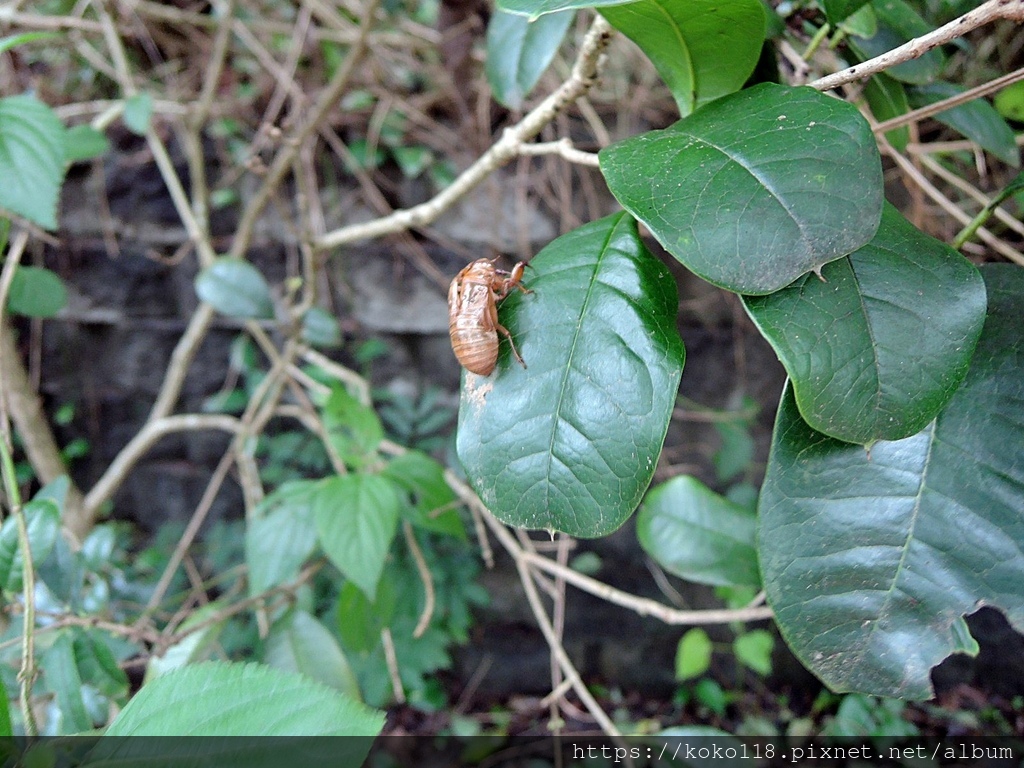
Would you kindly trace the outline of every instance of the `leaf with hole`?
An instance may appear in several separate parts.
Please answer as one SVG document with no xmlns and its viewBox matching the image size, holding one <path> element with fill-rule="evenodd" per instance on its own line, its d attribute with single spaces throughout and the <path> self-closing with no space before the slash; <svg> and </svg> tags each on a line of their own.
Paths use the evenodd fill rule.
<svg viewBox="0 0 1024 768">
<path fill-rule="evenodd" d="M 686 116 L 699 106 L 740 89 L 752 73 L 760 55 L 765 33 L 766 19 L 761 0 L 641 0 L 631 3 L 602 8 L 601 12 L 611 25 L 635 42 L 648 57 L 673 95 L 681 116 Z"/>
<path fill-rule="evenodd" d="M 985 318 L 986 297 L 984 283 L 976 268 L 952 248 L 920 232 L 888 204 L 879 231 L 869 244 L 824 268 L 822 277 L 806 276 L 781 291 L 762 297 L 744 297 L 744 303 L 755 324 L 773 346 L 791 378 L 802 417 L 818 431 L 848 442 L 866 444 L 878 439 L 896 440 L 916 433 L 931 421 L 956 391 L 965 375 Z"/>
<path fill-rule="evenodd" d="M 637 506 L 653 474 L 674 404 L 685 355 L 676 327 L 677 293 L 672 275 L 645 249 L 633 219 L 621 213 L 587 224 L 555 240 L 533 258 L 526 282 L 535 293 L 510 295 L 501 306 L 500 319 L 514 337 L 527 369 L 512 358 L 503 340 L 496 370 L 487 377 L 464 373 L 456 450 L 473 487 L 496 517 L 511 525 L 558 530 L 580 537 L 600 537 L 618 528 Z"/>
<path fill-rule="evenodd" d="M 58 199 L 65 172 L 65 128 L 53 110 L 33 96 L 18 95 L 0 99 L 0 180 L 0 207 L 19 215 L 46 229 L 56 229 Z"/>
<path fill-rule="evenodd" d="M 600 166 L 612 193 L 626 209 L 644 223 L 670 253 L 692 271 L 708 281 L 732 291 L 751 294 L 768 294 L 867 243 L 878 228 L 883 200 L 881 162 L 870 127 L 854 106 L 809 89 L 763 84 L 714 101 L 666 129 L 635 136 L 601 150 Z"/>
<path fill-rule="evenodd" d="M 67 290 L 59 275 L 45 268 L 19 265 L 13 277 L 8 296 L 8 311 L 26 316 L 46 318 L 55 316 L 67 304 Z"/>
<path fill-rule="evenodd" d="M 785 640 L 801 661 L 835 691 L 853 691 L 910 699 L 927 699 L 933 695 L 930 670 L 953 652 L 977 653 L 977 646 L 966 632 L 963 617 L 983 604 L 1002 609 L 1018 632 L 1024 628 L 1024 517 L 1024 465 L 1020 448 L 1024 441 L 1024 344 L 1020 332 L 1020 308 L 1024 295 L 1024 269 L 1009 265 L 984 265 L 981 270 L 988 290 L 988 316 L 964 383 L 936 419 L 910 438 L 875 443 L 870 450 L 830 438 L 810 428 L 800 416 L 789 386 L 780 406 L 759 508 L 759 553 L 768 599 Z"/>
<path fill-rule="evenodd" d="M 714 585 L 760 585 L 757 556 L 754 544 L 756 518 L 753 513 L 713 492 L 698 480 L 688 476 L 678 476 L 650 490 L 637 517 L 637 535 L 642 547 L 657 563 L 675 575 L 692 582 Z"/>
<path fill-rule="evenodd" d="M 208 303 L 221 314 L 232 317 L 258 319 L 269 319 L 274 317 L 274 309 L 268 284 L 258 269 L 250 263 L 241 259 L 221 257 L 200 272 L 195 279 L 196 292 L 200 299 Z"/>
<path fill-rule="evenodd" d="M 575 15 L 574 10 L 552 13 L 533 20 L 499 9 L 490 18 L 487 31 L 486 75 L 495 99 L 509 109 L 519 109 L 553 59 Z"/>
<path fill-rule="evenodd" d="M 350 579 L 372 600 L 398 523 L 400 500 L 393 481 L 378 475 L 349 474 L 330 478 L 322 482 L 314 500 L 315 520 L 321 546 L 328 557 L 346 578 Z"/>
</svg>

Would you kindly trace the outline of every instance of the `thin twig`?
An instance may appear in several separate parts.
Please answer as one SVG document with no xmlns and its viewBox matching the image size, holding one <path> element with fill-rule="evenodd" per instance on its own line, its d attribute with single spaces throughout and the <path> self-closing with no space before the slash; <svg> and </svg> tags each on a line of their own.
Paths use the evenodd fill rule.
<svg viewBox="0 0 1024 768">
<path fill-rule="evenodd" d="M 424 587 L 425 599 L 424 607 L 413 633 L 413 638 L 420 638 L 429 626 L 435 607 L 435 592 L 432 575 L 418 544 L 411 524 L 407 521 L 403 521 L 403 532 L 406 543 L 412 555 Z"/>
<path fill-rule="evenodd" d="M 975 29 L 999 19 L 1010 19 L 1019 22 L 1024 21 L 1024 0 L 989 0 L 981 5 L 945 25 L 881 55 L 833 74 L 818 79 L 809 84 L 814 89 L 825 91 L 882 72 L 900 63 L 914 59 L 935 48 L 960 37 Z"/>
</svg>

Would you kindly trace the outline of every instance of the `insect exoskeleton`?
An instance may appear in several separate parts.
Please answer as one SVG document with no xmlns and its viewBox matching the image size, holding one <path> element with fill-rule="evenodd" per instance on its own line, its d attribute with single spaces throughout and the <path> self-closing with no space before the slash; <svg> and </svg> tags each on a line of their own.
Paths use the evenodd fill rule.
<svg viewBox="0 0 1024 768">
<path fill-rule="evenodd" d="M 498 332 L 508 338 L 514 357 L 526 368 L 525 363 L 517 350 L 510 334 L 498 321 L 497 302 L 504 298 L 513 288 L 532 294 L 521 282 L 526 263 L 518 262 L 510 272 L 498 269 L 490 259 L 479 259 L 466 266 L 452 281 L 448 294 L 450 338 L 453 350 L 460 364 L 472 373 L 484 376 L 489 375 L 495 367 L 498 354 Z"/>
</svg>

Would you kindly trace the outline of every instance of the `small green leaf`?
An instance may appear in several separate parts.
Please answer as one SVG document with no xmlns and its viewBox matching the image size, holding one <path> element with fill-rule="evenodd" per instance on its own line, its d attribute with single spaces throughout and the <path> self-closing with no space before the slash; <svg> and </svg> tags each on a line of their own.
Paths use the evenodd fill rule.
<svg viewBox="0 0 1024 768">
<path fill-rule="evenodd" d="M 271 667 L 285 671 L 298 672 L 313 680 L 346 694 L 355 701 L 361 700 L 358 685 L 347 660 L 335 638 L 316 618 L 301 610 L 294 610 L 273 626 L 266 642 L 264 661 Z"/>
<path fill-rule="evenodd" d="M 456 449 L 472 485 L 496 517 L 510 525 L 561 530 L 578 537 L 598 537 L 617 529 L 636 508 L 651 478 L 667 430 L 685 357 L 675 322 L 678 306 L 675 282 L 666 268 L 646 250 L 633 219 L 621 213 L 587 224 L 555 240 L 533 258 L 527 282 L 534 294 L 514 294 L 504 301 L 500 314 L 528 368 L 524 368 L 503 349 L 494 373 L 486 377 L 464 374 Z"/>
<path fill-rule="evenodd" d="M 112 698 L 125 695 L 128 691 L 128 677 L 119 665 L 107 641 L 110 636 L 105 636 L 96 630 L 80 629 L 73 632 L 73 644 L 75 660 L 82 682 L 90 685 L 104 695 Z"/>
<path fill-rule="evenodd" d="M 145 135 L 149 129 L 153 110 L 153 99 L 148 93 L 140 93 L 125 100 L 124 104 L 123 119 L 126 126 L 134 133 L 141 136 Z"/>
<path fill-rule="evenodd" d="M 393 483 L 382 476 L 348 474 L 323 481 L 314 501 L 315 517 L 320 543 L 328 557 L 343 574 L 357 585 L 372 601 L 391 542 L 395 534 L 399 515 L 400 499 Z"/>
<path fill-rule="evenodd" d="M 33 499 L 23 505 L 22 512 L 27 520 L 28 534 L 33 560 L 37 564 L 45 560 L 51 552 L 59 534 L 60 526 L 60 510 L 54 502 L 48 499 L 40 500 Z M 0 587 L 8 594 L 19 592 L 22 588 L 22 556 L 19 546 L 16 519 L 12 516 L 8 516 L 0 527 Z"/>
<path fill-rule="evenodd" d="M 104 134 L 88 125 L 80 125 L 67 129 L 65 135 L 65 159 L 71 163 L 92 159 L 107 153 L 110 149 L 110 143 Z"/>
<path fill-rule="evenodd" d="M 1020 167 L 1020 150 L 1017 146 L 1014 133 L 1000 114 L 984 99 L 978 98 L 942 111 L 934 116 L 936 120 L 952 128 L 1011 166 Z M 966 89 L 948 82 L 935 82 L 930 84 L 913 88 L 909 93 L 910 104 L 917 109 L 963 93 Z"/>
<path fill-rule="evenodd" d="M 759 585 L 757 555 L 754 547 L 755 515 L 710 490 L 697 479 L 687 476 L 677 476 L 649 491 L 637 519 L 637 534 L 642 547 L 659 564 L 670 572 L 689 581 L 713 585 Z"/>
<path fill-rule="evenodd" d="M 8 297 L 8 311 L 26 316 L 47 318 L 55 316 L 67 303 L 67 291 L 61 278 L 49 269 L 44 268 L 19 265 L 16 270 L 11 285 Z"/>
<path fill-rule="evenodd" d="M 262 736 L 363 736 L 367 739 L 335 740 L 332 761 L 338 765 L 359 765 L 384 723 L 383 713 L 374 711 L 329 688 L 300 675 L 253 664 L 207 663 L 179 669 L 145 684 L 108 727 L 104 736 Z M 216 760 L 217 755 L 232 759 L 229 765 L 245 765 L 246 756 L 260 766 L 273 764 L 259 755 L 264 749 L 277 753 L 274 758 L 280 766 L 283 755 L 264 739 L 241 740 L 219 739 L 205 745 L 211 765 L 226 765 Z M 127 761 L 151 756 L 162 744 L 152 739 L 102 739 L 89 756 L 93 761 Z M 301 744 L 292 738 L 285 745 L 303 765 Z"/>
<path fill-rule="evenodd" d="M 381 630 L 392 622 L 397 602 L 393 580 L 389 576 L 386 570 L 379 583 L 374 601 L 370 601 L 354 582 L 345 582 L 339 592 L 337 613 L 339 634 L 346 648 L 355 653 L 364 654 L 373 650 L 381 641 Z"/>
<path fill-rule="evenodd" d="M 535 20 L 504 11 L 499 8 L 490 19 L 487 32 L 486 74 L 496 100 L 510 109 L 519 109 L 553 59 L 575 15 L 574 11 L 556 12 Z"/>
<path fill-rule="evenodd" d="M 1019 122 L 1024 122 L 1024 82 L 1018 81 L 999 91 L 994 97 L 994 108 L 1002 117 Z"/>
<path fill-rule="evenodd" d="M 56 33 L 48 32 L 25 32 L 0 38 L 0 53 L 11 49 L 16 46 L 39 40 L 46 40 L 59 38 Z"/>
<path fill-rule="evenodd" d="M 910 109 L 905 89 L 901 83 L 883 74 L 879 74 L 870 78 L 864 86 L 864 96 L 867 101 L 872 113 L 878 122 L 882 122 L 906 114 Z M 903 126 L 886 132 L 885 137 L 894 148 L 902 152 L 908 143 L 910 136 L 908 126 Z"/>
<path fill-rule="evenodd" d="M 780 403 L 770 459 L 760 499 L 758 548 L 767 595 L 783 637 L 801 661 L 835 691 L 854 691 L 910 699 L 928 699 L 933 693 L 929 670 L 951 653 L 965 651 L 961 618 L 983 604 L 1003 609 L 1012 627 L 1024 629 L 1024 503 L 1024 468 L 1019 447 L 1024 443 L 1024 343 L 1020 331 L 1020 309 L 1024 296 L 1024 270 L 1015 265 L 991 264 L 981 267 L 988 294 L 988 315 L 965 381 L 934 422 L 917 434 L 899 441 L 878 441 L 869 450 L 833 439 L 811 429 L 799 415 L 790 387 Z"/>
<path fill-rule="evenodd" d="M 752 73 L 760 55 L 765 34 L 766 18 L 760 0 L 641 0 L 604 8 L 600 11 L 609 23 L 636 43 L 649 58 L 674 96 L 681 116 L 685 116 L 701 105 L 740 89 Z"/>
<path fill-rule="evenodd" d="M 328 349 L 340 347 L 342 340 L 342 335 L 340 325 L 336 317 L 328 311 L 318 307 L 313 307 L 303 317 L 302 338 L 307 344 Z"/>
<path fill-rule="evenodd" d="M 395 146 L 390 150 L 404 177 L 411 179 L 418 178 L 434 162 L 434 156 L 429 148 L 422 146 Z"/>
<path fill-rule="evenodd" d="M 337 453 L 346 464 L 357 467 L 361 467 L 376 460 L 376 451 L 385 434 L 376 410 L 363 404 L 348 392 L 344 385 L 338 385 L 333 388 L 323 409 L 322 416 L 328 439 Z"/>
<path fill-rule="evenodd" d="M 302 565 L 312 554 L 316 545 L 316 531 L 313 507 L 314 499 L 320 487 L 316 481 L 293 481 L 283 485 L 261 503 L 247 524 L 245 542 L 245 557 L 249 575 L 249 593 L 252 597 L 296 578 Z"/>
<path fill-rule="evenodd" d="M 762 629 L 758 629 L 745 632 L 734 639 L 733 650 L 736 658 L 744 665 L 762 676 L 768 676 L 772 670 L 771 658 L 774 645 L 774 639 L 770 632 Z"/>
<path fill-rule="evenodd" d="M 702 676 L 709 669 L 712 650 L 712 644 L 706 632 L 700 628 L 695 628 L 687 631 L 679 641 L 675 661 L 675 680 L 683 681 Z"/>
<path fill-rule="evenodd" d="M 465 541 L 467 538 L 464 525 L 456 507 L 457 496 L 445 480 L 444 467 L 421 451 L 408 451 L 391 460 L 382 474 L 392 480 L 396 485 L 405 490 L 410 498 L 410 503 L 404 506 L 403 515 L 417 527 L 452 536 Z"/>
<path fill-rule="evenodd" d="M 762 84 L 716 100 L 664 130 L 646 133 L 611 145 L 600 152 L 601 169 L 612 193 L 627 210 L 644 222 L 661 244 L 690 270 L 716 285 L 741 293 L 764 294 L 778 290 L 804 274 L 842 256 L 870 241 L 878 227 L 883 203 L 881 161 L 869 125 L 854 106 L 809 89 Z"/>
<path fill-rule="evenodd" d="M 60 189 L 65 173 L 65 128 L 55 113 L 47 106 L 34 97 L 25 95 L 0 98 L 0 180 L 0 207 L 22 216 L 46 229 L 57 229 L 57 207 Z"/>
<path fill-rule="evenodd" d="M 739 422 L 722 422 L 714 424 L 715 430 L 719 435 L 722 441 L 720 448 L 715 452 L 712 458 L 715 468 L 716 476 L 720 482 L 728 482 L 746 471 L 751 465 L 754 459 L 755 444 L 747 425 Z"/>
<path fill-rule="evenodd" d="M 268 284 L 258 269 L 250 263 L 241 259 L 221 257 L 199 273 L 195 280 L 196 292 L 200 299 L 208 303 L 221 314 L 234 317 L 247 318 L 269 319 L 274 317 L 274 308 Z"/>
<path fill-rule="evenodd" d="M 950 247 L 920 232 L 887 204 L 879 232 L 869 244 L 823 269 L 823 279 L 808 275 L 783 290 L 764 297 L 743 297 L 749 314 L 776 351 L 791 377 L 801 415 L 817 430 L 847 442 L 868 444 L 877 439 L 895 440 L 912 435 L 931 421 L 955 392 L 965 375 L 985 317 L 985 288 L 977 269 Z"/>
<path fill-rule="evenodd" d="M 47 686 L 56 696 L 61 714 L 61 734 L 82 733 L 92 729 L 93 723 L 87 712 L 82 696 L 82 680 L 76 663 L 72 637 L 70 629 L 59 632 L 57 637 L 44 655 L 42 662 Z"/>
</svg>

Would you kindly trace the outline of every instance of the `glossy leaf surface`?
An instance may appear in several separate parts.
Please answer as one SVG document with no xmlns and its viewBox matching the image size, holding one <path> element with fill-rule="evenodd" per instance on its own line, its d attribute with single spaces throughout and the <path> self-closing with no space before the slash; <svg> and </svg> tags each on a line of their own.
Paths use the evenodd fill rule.
<svg viewBox="0 0 1024 768">
<path fill-rule="evenodd" d="M 760 585 L 755 544 L 755 515 L 712 491 L 697 479 L 687 476 L 678 476 L 649 491 L 637 518 L 637 535 L 644 550 L 660 565 L 673 574 L 690 581 L 713 585 Z"/>
<path fill-rule="evenodd" d="M 490 19 L 487 32 L 487 48 L 486 75 L 496 100 L 510 109 L 519 109 L 553 59 L 575 15 L 573 10 L 553 13 L 532 20 L 527 17 L 498 9 Z"/>
<path fill-rule="evenodd" d="M 783 636 L 796 655 L 832 689 L 915 699 L 931 697 L 930 669 L 952 652 L 976 652 L 977 646 L 964 631 L 963 616 L 986 604 L 1002 609 L 1018 631 L 1024 628 L 1024 464 L 1020 447 L 1024 442 L 1024 341 L 1020 333 L 1020 308 L 1024 295 L 1024 270 L 1008 264 L 982 267 L 988 293 L 988 316 L 965 382 L 937 419 L 916 435 L 899 441 L 879 441 L 870 450 L 821 435 L 802 421 L 789 387 L 781 403 L 760 504 L 759 552 L 767 594 Z"/>
<path fill-rule="evenodd" d="M 585 225 L 553 241 L 533 259 L 525 281 L 534 294 L 510 296 L 501 307 L 500 318 L 512 334 L 528 368 L 518 365 L 503 341 L 496 370 L 487 377 L 464 373 L 456 449 L 471 483 L 486 505 L 504 522 L 524 527 L 560 530 L 581 537 L 597 537 L 615 530 L 635 510 L 652 475 L 667 429 L 683 365 L 683 348 L 676 329 L 677 293 L 671 274 L 642 245 L 634 219 L 621 213 Z"/>
<path fill-rule="evenodd" d="M 887 204 L 879 230 L 872 242 L 848 256 L 825 266 L 822 280 L 811 274 L 773 295 L 744 298 L 745 306 L 762 333 L 773 346 L 791 378 L 797 403 L 805 420 L 818 431 L 848 442 L 866 444 L 878 439 L 896 440 L 916 433 L 935 417 L 963 380 L 985 317 L 985 286 L 976 268 L 950 247 L 920 232 Z"/>
<path fill-rule="evenodd" d="M 642 0 L 628 4 L 606 7 L 600 12 L 612 25 L 636 43 L 649 58 L 672 93 L 682 116 L 686 116 L 702 104 L 738 90 L 752 73 L 760 55 L 765 32 L 765 13 L 759 0 Z"/>
<path fill-rule="evenodd" d="M 600 151 L 600 165 L 611 191 L 628 211 L 645 223 L 662 245 L 689 269 L 713 284 L 741 293 L 764 294 L 778 290 L 804 274 L 848 253 L 869 241 L 878 227 L 883 200 L 880 158 L 869 126 L 854 106 L 808 89 L 765 84 L 716 100 L 668 128 L 627 139 Z"/>
</svg>

